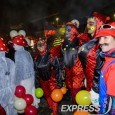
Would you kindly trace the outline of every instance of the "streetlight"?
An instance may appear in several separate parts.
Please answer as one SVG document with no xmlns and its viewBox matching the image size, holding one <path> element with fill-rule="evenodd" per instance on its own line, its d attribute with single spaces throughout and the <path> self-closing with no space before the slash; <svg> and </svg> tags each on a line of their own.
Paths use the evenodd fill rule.
<svg viewBox="0 0 115 115">
<path fill-rule="evenodd" d="M 57 25 L 58 28 L 58 23 L 59 19 L 58 16 L 56 19 Z"/>
<path fill-rule="evenodd" d="M 115 18 L 115 13 L 113 15 Z"/>
</svg>

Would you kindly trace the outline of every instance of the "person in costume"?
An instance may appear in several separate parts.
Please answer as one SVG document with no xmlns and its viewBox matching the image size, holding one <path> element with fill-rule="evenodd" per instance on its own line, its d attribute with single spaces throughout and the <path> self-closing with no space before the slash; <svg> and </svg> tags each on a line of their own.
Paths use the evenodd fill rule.
<svg viewBox="0 0 115 115">
<path fill-rule="evenodd" d="M 39 82 L 37 86 L 41 86 L 41 89 L 42 88 L 44 92 L 44 96 L 49 106 L 53 111 L 53 115 L 57 115 L 58 109 L 58 103 L 54 102 L 51 98 L 51 94 L 53 90 L 58 88 L 62 87 L 61 78 L 61 74 L 60 65 L 59 61 L 57 57 L 53 57 L 53 56 L 47 48 L 46 40 L 44 39 L 40 39 L 37 44 L 38 54 L 35 59 L 34 61 L 36 74 L 36 80 L 37 78 Z"/>
<path fill-rule="evenodd" d="M 13 42 L 13 46 L 15 50 L 15 56 L 14 54 L 15 64 L 15 84 L 16 86 L 20 85 L 24 86 L 26 90 L 26 94 L 31 94 L 33 96 L 34 100 L 33 105 L 36 105 L 34 106 L 38 107 L 38 104 L 40 100 L 36 98 L 34 93 L 35 87 L 35 83 L 34 85 L 35 79 L 34 65 L 33 60 L 29 52 L 24 49 L 24 47 L 28 46 L 27 45 L 27 41 L 25 40 L 23 35 L 18 35 L 13 37 L 12 38 L 10 41 L 12 44 Z"/>
<path fill-rule="evenodd" d="M 100 76 L 98 80 L 98 85 L 97 83 L 99 91 L 97 94 L 96 91 L 94 96 L 91 90 L 90 94 L 91 92 L 91 100 L 93 104 L 100 107 L 100 109 L 99 114 L 103 114 L 114 115 L 115 113 L 115 88 L 114 90 L 115 84 L 114 82 L 115 80 L 114 76 L 115 72 L 115 22 L 111 22 L 107 24 L 103 24 L 98 31 L 96 35 L 96 38 L 99 39 L 99 45 L 102 51 L 100 52 L 100 56 L 104 58 L 103 64 L 101 65 L 100 70 L 101 70 L 100 72 Z M 98 103 L 94 103 L 94 101 L 96 102 Z"/>
<path fill-rule="evenodd" d="M 67 87 L 70 91 L 72 97 L 72 101 L 75 102 L 75 96 L 77 92 L 81 90 L 81 88 L 83 85 L 84 74 L 83 71 L 81 63 L 79 59 L 78 58 L 77 53 L 78 55 L 79 42 L 79 38 L 77 38 L 78 33 L 79 34 L 77 30 L 76 23 L 75 24 L 71 22 L 69 22 L 68 24 L 67 22 L 66 29 L 65 38 L 62 44 L 63 61 L 64 65 L 65 73 L 65 83 Z"/>
<path fill-rule="evenodd" d="M 15 67 L 14 62 L 10 59 L 5 57 L 5 53 L 7 53 L 9 49 L 8 48 L 2 37 L 0 37 L 0 115 L 16 115 L 16 110 L 14 109 L 14 105 L 13 103 L 14 99 L 15 83 L 14 85 L 15 77 Z"/>
<path fill-rule="evenodd" d="M 95 12 L 94 11 L 93 16 L 94 17 L 88 18 L 87 23 L 87 31 L 91 36 L 90 35 L 91 39 L 90 37 L 91 40 L 83 45 L 79 48 L 79 53 L 78 53 L 80 61 L 81 61 L 83 67 L 86 80 L 86 88 L 89 92 L 91 90 L 93 83 L 94 73 L 94 69 L 96 65 L 96 58 L 98 54 L 99 50 L 100 52 L 98 45 L 98 39 L 95 38 L 95 36 L 97 32 L 97 31 L 100 27 L 102 24 L 106 23 L 109 19 L 109 18 L 97 12 Z"/>
</svg>

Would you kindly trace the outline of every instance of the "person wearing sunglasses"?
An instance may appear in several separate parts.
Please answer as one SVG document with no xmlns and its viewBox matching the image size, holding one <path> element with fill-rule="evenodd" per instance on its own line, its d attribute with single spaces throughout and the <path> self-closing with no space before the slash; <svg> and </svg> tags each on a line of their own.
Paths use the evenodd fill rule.
<svg viewBox="0 0 115 115">
<path fill-rule="evenodd" d="M 100 76 L 98 80 L 100 81 L 98 81 L 99 89 L 99 93 L 95 99 L 97 99 L 94 101 L 97 101 L 98 105 L 100 108 L 100 109 L 99 113 L 101 114 L 105 114 L 114 115 L 115 113 L 115 87 L 114 89 L 115 85 L 115 22 L 110 22 L 110 23 L 102 25 L 99 29 L 96 35 L 96 38 L 99 39 L 99 45 L 102 51 L 100 53 L 100 57 L 103 57 L 104 59 L 104 63 L 101 65 L 100 70 Z M 93 96 L 92 94 L 91 97 Z"/>
</svg>

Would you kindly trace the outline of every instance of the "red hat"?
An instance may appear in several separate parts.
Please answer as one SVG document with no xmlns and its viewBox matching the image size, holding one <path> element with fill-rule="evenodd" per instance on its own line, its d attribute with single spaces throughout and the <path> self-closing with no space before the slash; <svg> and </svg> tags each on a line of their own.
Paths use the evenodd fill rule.
<svg viewBox="0 0 115 115">
<path fill-rule="evenodd" d="M 115 22 L 110 22 L 112 23 L 105 24 L 101 26 L 97 33 L 95 37 L 98 38 L 96 37 L 107 36 L 111 36 L 115 37 Z"/>
<path fill-rule="evenodd" d="M 100 26 L 105 23 L 109 20 L 110 20 L 110 17 L 104 16 L 103 14 L 96 12 L 94 12 L 93 15 L 94 18 L 95 16 L 97 28 L 98 30 Z"/>
<path fill-rule="evenodd" d="M 10 42 L 11 42 L 18 45 L 22 46 L 26 47 L 24 46 L 28 46 L 27 41 L 25 40 L 23 35 L 20 35 L 13 37 Z"/>
<path fill-rule="evenodd" d="M 4 38 L 0 37 L 0 51 L 3 51 L 8 52 L 9 49 L 8 48 L 6 45 L 6 44 L 3 39 Z"/>
</svg>

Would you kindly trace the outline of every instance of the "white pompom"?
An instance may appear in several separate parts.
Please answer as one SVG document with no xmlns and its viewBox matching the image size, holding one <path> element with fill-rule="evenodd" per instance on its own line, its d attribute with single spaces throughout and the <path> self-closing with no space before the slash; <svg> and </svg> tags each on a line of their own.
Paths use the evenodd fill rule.
<svg viewBox="0 0 115 115">
<path fill-rule="evenodd" d="M 25 40 L 26 40 L 28 45 L 30 46 L 31 41 L 30 40 L 30 39 L 26 37 Z"/>
<path fill-rule="evenodd" d="M 10 37 L 12 38 L 18 35 L 18 32 L 16 30 L 12 30 L 11 32 L 10 30 Z"/>
<path fill-rule="evenodd" d="M 80 25 L 78 20 L 75 19 L 71 21 L 77 28 L 79 28 L 79 24 Z"/>
<path fill-rule="evenodd" d="M 17 33 L 20 35 L 23 35 L 25 38 L 26 34 L 25 30 L 21 30 Z"/>
</svg>

